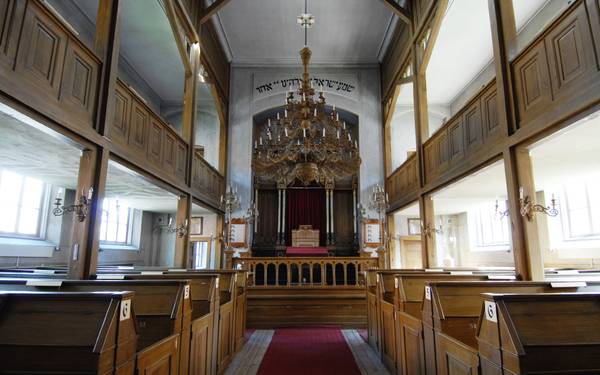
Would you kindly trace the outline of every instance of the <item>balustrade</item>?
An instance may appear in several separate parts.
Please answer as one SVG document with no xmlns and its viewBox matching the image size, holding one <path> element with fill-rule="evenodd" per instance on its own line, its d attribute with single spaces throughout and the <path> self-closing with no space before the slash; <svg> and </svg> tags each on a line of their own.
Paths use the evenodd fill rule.
<svg viewBox="0 0 600 375">
<path fill-rule="evenodd" d="M 255 258 L 234 258 L 234 267 L 240 267 L 248 270 L 250 274 L 248 281 L 248 287 L 280 287 L 284 288 L 305 287 L 325 288 L 330 287 L 364 288 L 365 283 L 364 276 L 364 271 L 377 266 L 377 258 L 337 257 L 326 258 L 320 257 L 280 258 L 276 257 L 259 257 Z"/>
</svg>

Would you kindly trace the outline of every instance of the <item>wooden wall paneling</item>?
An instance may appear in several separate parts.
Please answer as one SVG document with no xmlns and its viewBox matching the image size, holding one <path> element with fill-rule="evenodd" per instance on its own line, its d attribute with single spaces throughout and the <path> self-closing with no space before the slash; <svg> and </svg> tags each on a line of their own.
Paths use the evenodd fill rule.
<svg viewBox="0 0 600 375">
<path fill-rule="evenodd" d="M 593 36 L 596 36 L 600 35 L 600 0 L 586 0 L 586 4 L 589 14 L 592 33 Z M 594 37 L 594 44 L 597 56 L 600 56 L 600 38 Z M 600 69 L 600 59 L 598 62 Z"/>
<path fill-rule="evenodd" d="M 463 128 L 463 123 L 462 118 L 458 118 L 448 126 L 449 159 L 451 163 L 455 164 L 463 158 L 464 154 L 464 136 L 465 132 Z"/>
<path fill-rule="evenodd" d="M 166 173 L 170 175 L 174 174 L 176 167 L 176 137 L 172 133 L 168 131 L 164 131 L 163 160 L 163 167 Z"/>
<path fill-rule="evenodd" d="M 64 110 L 68 112 L 75 118 L 81 120 L 74 123 L 76 124 L 86 124 L 92 127 L 95 121 L 98 86 L 101 65 L 100 60 L 85 51 L 79 42 L 70 39 L 67 46 L 65 62 L 60 92 L 60 102 Z"/>
<path fill-rule="evenodd" d="M 437 145 L 435 141 L 431 139 L 423 146 L 424 162 L 424 166 L 425 182 L 428 183 L 435 177 L 435 173 L 437 168 L 438 161 L 437 160 Z"/>
<path fill-rule="evenodd" d="M 465 140 L 465 148 L 468 153 L 473 153 L 482 145 L 483 139 L 483 128 L 481 110 L 479 99 L 477 100 L 466 109 L 463 116 Z"/>
<path fill-rule="evenodd" d="M 449 165 L 449 155 L 448 138 L 448 134 L 447 127 L 446 127 L 439 132 L 434 141 L 437 143 L 437 156 L 438 154 L 437 163 L 438 161 L 437 168 L 435 174 L 439 175 L 447 170 Z"/>
<path fill-rule="evenodd" d="M 271 246 L 277 242 L 277 227 L 278 205 L 278 190 L 274 189 L 258 189 L 258 201 L 257 203 L 260 211 L 260 215 L 257 224 L 257 231 L 255 235 L 255 245 L 259 247 Z"/>
<path fill-rule="evenodd" d="M 68 34 L 34 1 L 29 1 L 26 8 L 22 34 L 15 69 L 21 80 L 35 88 L 37 92 L 42 92 L 54 100 L 58 98 L 60 83 L 65 56 L 66 47 L 68 42 Z"/>
<path fill-rule="evenodd" d="M 128 140 L 129 150 L 134 153 L 139 157 L 146 159 L 147 141 L 148 127 L 150 119 L 150 114 L 147 110 L 144 105 L 137 100 L 133 100 L 132 105 L 131 113 L 130 128 Z"/>
<path fill-rule="evenodd" d="M 515 98 L 517 102 L 518 114 L 518 128 L 525 126 L 534 119 L 543 114 L 550 106 L 552 102 L 552 93 L 549 72 L 546 57 L 546 49 L 543 42 L 540 42 L 529 49 L 516 60 L 513 65 L 512 72 L 514 78 Z"/>
<path fill-rule="evenodd" d="M 133 98 L 131 94 L 123 84 L 120 81 L 116 88 L 114 96 L 115 100 L 114 111 L 114 118 L 107 131 L 109 138 L 115 142 L 126 145 L 129 137 L 129 132 L 131 116 L 131 110 Z"/>
<path fill-rule="evenodd" d="M 158 168 L 162 167 L 163 142 L 164 132 L 163 125 L 155 118 L 151 118 L 149 130 L 148 135 L 148 148 L 147 157 L 149 162 L 154 165 Z"/>
<path fill-rule="evenodd" d="M 598 96 L 598 85 L 590 84 L 600 80 L 600 71 L 593 47 L 594 43 L 590 28 L 590 22 L 585 5 L 582 1 L 555 27 L 550 30 L 544 40 L 547 49 L 552 87 L 553 100 L 566 102 L 574 98 L 580 106 L 582 94 L 593 89 L 592 95 Z"/>
<path fill-rule="evenodd" d="M 176 147 L 176 167 L 175 171 L 176 175 L 180 180 L 185 182 L 187 167 L 187 146 L 182 140 L 178 140 Z"/>
<path fill-rule="evenodd" d="M 499 99 L 497 93 L 496 86 L 495 84 L 487 90 L 481 97 L 482 122 L 484 142 L 488 142 L 492 139 L 498 137 L 501 133 L 498 110 Z"/>
<path fill-rule="evenodd" d="M 334 223 L 335 239 L 336 248 L 344 248 L 344 251 L 354 247 L 355 229 L 354 217 L 353 190 L 334 190 L 333 195 L 333 203 L 335 219 Z"/>
<path fill-rule="evenodd" d="M 0 65 L 8 71 L 12 70 L 14 65 L 20 33 L 22 23 L 25 9 L 26 2 L 17 0 L 0 0 Z"/>
</svg>

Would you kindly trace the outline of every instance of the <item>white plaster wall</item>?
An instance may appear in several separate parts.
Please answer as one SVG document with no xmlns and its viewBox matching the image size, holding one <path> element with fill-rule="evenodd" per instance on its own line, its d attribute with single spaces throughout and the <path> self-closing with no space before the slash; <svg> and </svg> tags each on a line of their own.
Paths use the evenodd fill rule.
<svg viewBox="0 0 600 375">
<path fill-rule="evenodd" d="M 236 185 L 242 202 L 242 210 L 246 209 L 251 199 L 251 172 L 253 115 L 268 109 L 283 105 L 285 97 L 281 94 L 255 99 L 254 91 L 254 75 L 274 75 L 289 74 L 295 76 L 301 76 L 301 67 L 233 67 L 231 73 L 230 103 L 228 149 L 228 181 Z M 311 73 L 330 77 L 356 75 L 357 79 L 357 100 L 333 93 L 326 93 L 327 103 L 356 114 L 359 118 L 359 130 L 360 152 L 362 163 L 360 171 L 360 198 L 365 205 L 367 203 L 373 186 L 377 184 L 383 185 L 384 180 L 383 159 L 383 132 L 381 116 L 380 77 L 378 68 L 322 68 L 311 69 Z"/>
</svg>

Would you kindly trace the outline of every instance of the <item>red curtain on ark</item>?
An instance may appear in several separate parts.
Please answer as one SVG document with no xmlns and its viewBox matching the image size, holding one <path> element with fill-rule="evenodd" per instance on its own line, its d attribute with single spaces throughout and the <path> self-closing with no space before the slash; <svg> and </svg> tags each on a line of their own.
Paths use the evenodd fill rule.
<svg viewBox="0 0 600 375">
<path fill-rule="evenodd" d="M 287 197 L 286 208 L 286 245 L 291 246 L 291 229 L 299 229 L 299 225 L 312 225 L 314 229 L 320 229 L 320 245 L 323 246 L 326 244 L 326 229 L 325 224 L 326 220 L 325 201 L 325 189 L 314 189 L 309 188 L 305 189 L 288 189 L 286 192 Z"/>
</svg>

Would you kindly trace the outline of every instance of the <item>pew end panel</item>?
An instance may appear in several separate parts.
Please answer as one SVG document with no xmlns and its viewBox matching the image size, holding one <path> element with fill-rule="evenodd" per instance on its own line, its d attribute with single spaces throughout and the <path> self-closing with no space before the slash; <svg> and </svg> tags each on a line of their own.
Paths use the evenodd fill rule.
<svg viewBox="0 0 600 375">
<path fill-rule="evenodd" d="M 485 293 L 480 315 L 480 328 L 478 334 L 478 340 L 483 350 L 496 350 L 496 355 L 484 353 L 486 364 L 482 366 L 482 374 L 493 374 L 500 367 L 503 373 L 521 374 L 538 373 L 569 374 L 587 374 L 600 372 L 600 294 L 596 292 L 577 293 L 515 294 L 501 294 Z M 499 358 L 500 362 L 493 362 Z"/>
<path fill-rule="evenodd" d="M 105 374 L 113 373 L 126 374 L 134 374 L 136 333 L 132 304 L 133 292 L 75 293 L 5 291 L 0 294 L 0 373 L 28 373 L 45 374 L 68 373 Z"/>
</svg>

